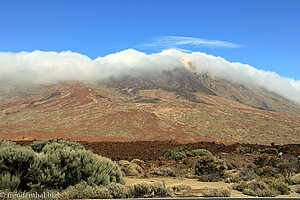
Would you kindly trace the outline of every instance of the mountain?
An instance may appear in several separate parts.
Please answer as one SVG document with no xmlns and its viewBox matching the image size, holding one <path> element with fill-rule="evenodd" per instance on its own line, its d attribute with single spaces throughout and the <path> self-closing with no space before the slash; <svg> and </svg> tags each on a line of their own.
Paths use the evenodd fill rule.
<svg viewBox="0 0 300 200">
<path fill-rule="evenodd" d="M 300 105 L 279 95 L 261 88 L 243 83 L 237 83 L 211 76 L 208 72 L 198 75 L 188 68 L 176 68 L 176 69 L 155 74 L 145 75 L 138 77 L 129 76 L 118 78 L 112 78 L 95 83 L 72 81 L 46 85 L 16 86 L 0 86 L 0 139 L 25 140 L 49 138 L 61 138 L 75 140 L 97 141 L 101 140 L 118 141 L 141 140 L 175 140 L 181 142 L 212 141 L 227 142 L 237 142 L 267 144 L 274 142 L 279 144 L 300 142 Z"/>
<path fill-rule="evenodd" d="M 132 95 L 136 95 L 140 90 L 159 89 L 174 93 L 176 97 L 188 100 L 197 103 L 208 103 L 194 95 L 198 93 L 223 97 L 227 98 L 252 107 L 264 110 L 275 111 L 291 114 L 300 115 L 300 105 L 277 94 L 276 93 L 267 91 L 266 89 L 245 83 L 235 83 L 216 77 L 212 78 L 207 72 L 199 75 L 188 69 L 184 68 L 177 68 L 171 71 L 164 71 L 161 73 L 154 76 L 146 76 L 135 78 L 128 76 L 115 80 L 111 79 L 103 83 L 110 87 L 117 88 L 125 94 Z"/>
</svg>

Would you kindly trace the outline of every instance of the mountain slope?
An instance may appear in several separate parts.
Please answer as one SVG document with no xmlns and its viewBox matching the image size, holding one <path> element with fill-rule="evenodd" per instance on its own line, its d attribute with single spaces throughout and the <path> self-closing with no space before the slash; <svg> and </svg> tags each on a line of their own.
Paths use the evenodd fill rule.
<svg viewBox="0 0 300 200">
<path fill-rule="evenodd" d="M 273 92 L 269 92 L 263 88 L 258 87 L 244 83 L 235 83 L 221 79 L 217 78 L 212 78 L 209 74 L 205 73 L 198 76 L 204 86 L 212 90 L 216 95 L 225 97 L 241 103 L 261 109 L 280 112 L 297 115 L 300 115 L 300 105 L 288 99 Z"/>
<path fill-rule="evenodd" d="M 298 105 L 275 94 L 253 86 L 248 86 L 211 77 L 207 74 L 197 75 L 186 69 L 182 68 L 171 71 L 166 71 L 160 74 L 137 78 L 129 77 L 108 80 L 100 83 L 65 82 L 51 85 L 24 87 L 1 87 L 0 92 L 0 139 L 11 139 L 15 140 L 51 138 L 61 138 L 75 140 L 86 140 L 93 141 L 108 140 L 117 141 L 140 140 L 168 140 L 172 139 L 182 142 L 209 141 L 236 142 L 268 144 L 272 142 L 279 143 L 300 143 L 300 118 Z"/>
</svg>

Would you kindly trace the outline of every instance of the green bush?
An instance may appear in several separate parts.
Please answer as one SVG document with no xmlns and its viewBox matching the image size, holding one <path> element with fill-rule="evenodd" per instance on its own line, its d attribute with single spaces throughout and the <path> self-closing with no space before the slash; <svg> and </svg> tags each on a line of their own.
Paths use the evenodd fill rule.
<svg viewBox="0 0 300 200">
<path fill-rule="evenodd" d="M 170 149 L 164 152 L 164 154 L 163 154 L 165 158 L 170 159 L 176 160 L 177 161 L 187 157 L 187 154 L 186 153 L 188 152 L 186 147 L 181 147 L 177 149 Z"/>
<path fill-rule="evenodd" d="M 195 166 L 195 174 L 198 175 L 200 180 L 209 182 L 212 181 L 218 181 L 224 178 L 225 172 L 227 168 L 225 161 L 216 158 L 212 156 L 203 156 L 198 159 Z"/>
<path fill-rule="evenodd" d="M 32 150 L 28 147 L 22 147 L 18 145 L 1 142 L 0 151 L 0 171 L 2 172 L 0 176 L 0 188 L 14 190 L 25 191 L 43 191 L 46 189 L 57 189 L 59 190 L 67 188 L 69 186 L 73 186 L 85 180 L 90 185 L 107 185 L 111 183 L 124 183 L 124 181 L 120 170 L 117 164 L 106 158 L 96 155 L 89 151 L 87 151 L 79 144 L 61 141 L 43 141 L 41 142 L 34 142 L 31 146 Z"/>
<path fill-rule="evenodd" d="M 209 151 L 205 149 L 198 149 L 190 151 L 191 158 L 192 157 L 199 156 L 212 156 L 212 153 Z"/>
<path fill-rule="evenodd" d="M 167 188 L 164 184 L 156 182 L 152 183 L 146 182 L 139 182 L 141 183 L 137 183 L 130 187 L 130 194 L 135 198 L 145 198 L 170 197 L 173 193 L 171 188 Z"/>
<path fill-rule="evenodd" d="M 231 190 L 227 188 L 222 188 L 220 189 L 209 189 L 203 192 L 202 193 L 204 197 L 230 197 L 231 195 Z"/>
<path fill-rule="evenodd" d="M 83 149 L 78 145 L 67 142 L 65 146 L 62 142 L 52 142 L 52 143 L 45 145 L 41 151 L 39 158 L 43 161 L 39 164 L 43 167 L 39 170 L 39 174 L 37 174 L 38 182 L 31 184 L 35 187 L 40 187 L 41 190 L 44 187 L 54 189 L 62 189 L 66 188 L 71 185 L 75 185 L 81 181 L 85 181 L 90 185 L 94 184 L 99 185 L 107 185 L 111 183 L 124 183 L 120 169 L 117 164 L 111 161 L 110 159 L 99 156 Z M 32 168 L 36 169 L 37 165 Z"/>
<path fill-rule="evenodd" d="M 165 151 L 163 155 L 164 155 L 165 158 L 170 159 L 177 160 L 175 161 L 181 160 L 188 157 L 203 156 L 212 156 L 212 153 L 205 149 L 198 149 L 190 151 L 187 150 L 187 147 L 184 146 L 177 149 L 172 149 Z"/>
<path fill-rule="evenodd" d="M 3 172 L 0 176 L 0 189 L 3 190 L 10 190 L 14 191 L 17 190 L 20 184 L 20 176 L 12 175 L 11 173 L 7 172 Z"/>
<path fill-rule="evenodd" d="M 35 178 L 34 173 L 30 168 L 37 156 L 34 151 L 28 148 L 19 146 L 14 143 L 10 142 L 1 142 L 0 149 L 0 189 L 8 189 L 13 191 L 16 190 L 26 190 L 30 189 L 28 185 L 31 181 L 31 180 Z"/>
<path fill-rule="evenodd" d="M 38 153 L 42 152 L 43 151 L 44 153 L 48 151 L 54 151 L 59 148 L 61 149 L 64 148 L 69 147 L 74 150 L 85 150 L 85 148 L 80 144 L 75 142 L 71 142 L 63 140 L 54 139 L 50 139 L 48 140 L 36 141 L 30 144 L 31 149 Z"/>
</svg>

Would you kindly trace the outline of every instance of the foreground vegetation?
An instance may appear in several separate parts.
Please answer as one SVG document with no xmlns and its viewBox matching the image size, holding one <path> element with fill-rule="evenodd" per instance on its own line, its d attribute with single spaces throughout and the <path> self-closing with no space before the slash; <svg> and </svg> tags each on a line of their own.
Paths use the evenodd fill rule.
<svg viewBox="0 0 300 200">
<path fill-rule="evenodd" d="M 124 198 L 157 197 L 171 196 L 173 190 L 162 184 L 154 183 L 142 183 L 136 184 L 131 187 L 124 187 L 125 183 L 119 166 L 114 162 L 107 158 L 102 157 L 84 149 L 82 145 L 72 142 L 56 140 L 44 140 L 46 141 L 34 142 L 29 147 L 22 147 L 12 142 L 0 141 L 0 191 L 6 193 L 32 193 L 36 192 L 40 193 L 47 192 L 55 193 L 57 198 L 65 199 L 70 198 Z"/>
<path fill-rule="evenodd" d="M 130 176 L 146 178 L 152 176 L 198 178 L 199 181 L 206 182 L 224 181 L 231 184 L 231 188 L 209 189 L 202 191 L 202 196 L 213 197 L 230 197 L 232 189 L 239 191 L 246 195 L 264 197 L 271 197 L 288 194 L 292 191 L 300 193 L 300 158 L 290 155 L 278 156 L 278 150 L 273 148 L 263 149 L 247 149 L 239 153 L 248 158 L 248 165 L 240 168 L 234 165 L 226 153 L 215 155 L 204 149 L 189 150 L 185 147 L 165 151 L 162 159 L 158 165 L 148 164 L 143 160 L 135 159 L 130 161 L 122 160 L 115 162 L 110 159 L 102 157 L 86 150 L 81 144 L 67 141 L 56 140 L 34 141 L 30 146 L 22 147 L 13 142 L 0 141 L 0 192 L 9 193 L 36 193 L 50 192 L 55 194 L 58 199 L 103 198 L 153 198 L 174 196 L 182 191 L 189 191 L 193 189 L 187 185 L 180 185 L 168 187 L 163 183 L 153 182 L 140 182 L 129 186 L 125 186 L 124 176 Z"/>
</svg>

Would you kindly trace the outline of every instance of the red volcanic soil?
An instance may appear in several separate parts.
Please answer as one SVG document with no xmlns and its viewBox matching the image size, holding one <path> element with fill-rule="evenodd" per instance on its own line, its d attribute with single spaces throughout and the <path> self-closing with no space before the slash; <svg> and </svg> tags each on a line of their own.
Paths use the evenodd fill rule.
<svg viewBox="0 0 300 200">
<path fill-rule="evenodd" d="M 241 144 L 237 143 L 233 144 L 228 144 L 209 142 L 201 142 L 182 144 L 178 143 L 174 141 L 144 141 L 122 142 L 90 142 L 82 141 L 78 143 L 80 143 L 87 149 L 95 153 L 105 157 L 108 157 L 114 160 L 125 160 L 140 159 L 145 161 L 150 160 L 154 160 L 161 159 L 164 152 L 169 149 L 174 149 L 182 146 L 186 146 L 189 150 L 198 149 L 206 149 L 215 154 L 223 152 L 228 153 L 235 153 L 237 154 L 255 149 L 275 148 L 284 153 L 285 154 L 300 155 L 300 144 L 278 145 L 269 146 L 265 145 L 245 144 Z M 17 141 L 18 144 L 23 145 L 29 145 L 32 141 Z"/>
</svg>

